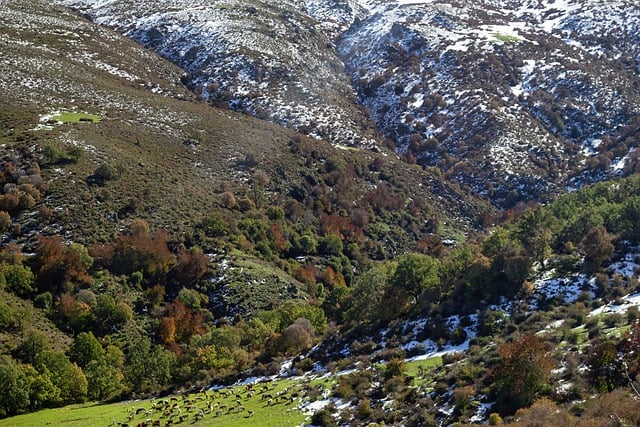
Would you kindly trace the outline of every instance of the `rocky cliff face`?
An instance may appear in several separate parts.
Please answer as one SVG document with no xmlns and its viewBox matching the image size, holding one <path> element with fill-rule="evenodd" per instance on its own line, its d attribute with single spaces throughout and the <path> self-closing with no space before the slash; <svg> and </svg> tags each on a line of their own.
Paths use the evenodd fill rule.
<svg viewBox="0 0 640 427">
<path fill-rule="evenodd" d="M 311 0 L 304 2 L 139 1 L 63 0 L 64 4 L 80 9 L 99 23 L 114 27 L 173 61 L 186 71 L 185 83 L 210 100 L 339 144 L 373 147 L 381 141 L 376 129 L 410 161 L 441 169 L 444 176 L 505 207 L 618 174 L 635 172 L 640 116 L 639 39 L 640 9 L 630 1 L 545 0 L 481 1 L 439 1 Z"/>
</svg>

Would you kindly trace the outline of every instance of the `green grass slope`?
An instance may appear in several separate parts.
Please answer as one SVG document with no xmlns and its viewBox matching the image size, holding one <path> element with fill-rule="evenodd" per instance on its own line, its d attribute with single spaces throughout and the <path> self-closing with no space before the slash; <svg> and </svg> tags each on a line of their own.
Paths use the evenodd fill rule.
<svg viewBox="0 0 640 427">
<path fill-rule="evenodd" d="M 30 427 L 52 425 L 63 425 L 73 427 L 102 427 L 106 425 L 127 424 L 131 426 L 144 425 L 195 425 L 204 427 L 211 426 L 250 426 L 281 427 L 307 424 L 311 422 L 311 416 L 317 409 L 336 404 L 347 403 L 339 388 L 342 379 L 350 375 L 345 371 L 320 376 L 314 375 L 300 377 L 272 379 L 245 384 L 188 393 L 183 393 L 150 399 L 132 400 L 108 404 L 92 402 L 45 410 L 0 420 L 0 427 Z M 430 372 L 443 365 L 441 356 L 408 363 L 406 374 L 416 378 L 415 386 L 428 385 Z M 370 370 L 384 372 L 384 364 Z"/>
</svg>

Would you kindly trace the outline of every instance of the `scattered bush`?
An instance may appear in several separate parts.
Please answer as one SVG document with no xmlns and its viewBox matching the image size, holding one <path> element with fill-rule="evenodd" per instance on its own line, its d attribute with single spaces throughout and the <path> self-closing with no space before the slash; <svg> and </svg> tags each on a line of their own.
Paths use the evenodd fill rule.
<svg viewBox="0 0 640 427">
<path fill-rule="evenodd" d="M 83 153 L 83 148 L 76 146 L 69 146 L 61 149 L 51 144 L 47 144 L 44 148 L 43 154 L 45 158 L 50 164 L 71 163 L 75 163 L 79 160 Z"/>
<path fill-rule="evenodd" d="M 332 417 L 331 412 L 327 409 L 322 409 L 315 412 L 312 417 L 311 422 L 314 426 L 325 427 L 337 427 L 337 421 Z"/>
<path fill-rule="evenodd" d="M 124 171 L 124 167 L 121 165 L 116 165 L 109 163 L 102 163 L 95 169 L 93 173 L 90 177 L 91 180 L 96 182 L 100 184 L 103 184 L 108 181 L 117 179 L 121 176 Z"/>
<path fill-rule="evenodd" d="M 247 197 L 242 197 L 238 202 L 238 208 L 243 212 L 247 212 L 252 211 L 256 209 L 256 205 L 255 202 Z"/>
<path fill-rule="evenodd" d="M 220 197 L 222 205 L 222 206 L 228 209 L 232 209 L 236 204 L 236 199 L 233 193 L 229 191 L 225 191 Z"/>
<path fill-rule="evenodd" d="M 521 337 L 512 343 L 503 344 L 499 350 L 502 364 L 497 368 L 496 377 L 496 384 L 499 388 L 498 405 L 503 414 L 513 413 L 517 409 L 531 404 L 543 389 L 550 377 L 554 363 L 550 356 L 548 343 L 538 336 L 529 334 Z"/>
</svg>

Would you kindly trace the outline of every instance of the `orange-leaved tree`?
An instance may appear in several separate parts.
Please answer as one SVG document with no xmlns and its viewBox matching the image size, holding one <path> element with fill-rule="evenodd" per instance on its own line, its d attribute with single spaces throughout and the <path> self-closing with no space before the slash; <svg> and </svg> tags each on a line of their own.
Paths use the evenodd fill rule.
<svg viewBox="0 0 640 427">
<path fill-rule="evenodd" d="M 499 349 L 501 362 L 496 371 L 496 383 L 499 389 L 497 403 L 500 414 L 510 414 L 520 408 L 531 404 L 544 390 L 551 375 L 552 370 L 555 364 L 551 356 L 550 344 L 541 337 L 531 334 L 522 336 L 510 343 L 503 344 Z"/>
<path fill-rule="evenodd" d="M 37 260 L 39 265 L 37 278 L 41 291 L 52 291 L 56 293 L 72 290 L 74 284 L 89 283 L 91 279 L 88 271 L 93 264 L 93 259 L 83 245 L 76 243 L 67 244 L 60 236 L 49 237 L 45 236 L 38 236 L 38 243 L 36 247 Z"/>
</svg>

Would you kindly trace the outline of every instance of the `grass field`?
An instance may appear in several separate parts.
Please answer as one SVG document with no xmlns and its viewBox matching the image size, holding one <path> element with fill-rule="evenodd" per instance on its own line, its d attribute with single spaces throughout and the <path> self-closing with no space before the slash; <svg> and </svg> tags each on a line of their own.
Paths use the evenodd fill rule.
<svg viewBox="0 0 640 427">
<path fill-rule="evenodd" d="M 492 36 L 499 41 L 507 43 L 512 42 L 520 41 L 521 39 L 515 36 L 499 33 L 493 33 Z"/>
<path fill-rule="evenodd" d="M 411 376 L 415 377 L 421 370 L 427 370 L 442 366 L 443 362 L 441 356 L 436 356 L 426 359 L 407 362 L 406 368 L 407 368 L 405 373 L 407 376 Z"/>
<path fill-rule="evenodd" d="M 130 426 L 157 425 L 161 426 L 172 425 L 225 426 L 245 426 L 258 425 L 268 427 L 301 425 L 307 417 L 298 407 L 300 400 L 295 399 L 291 402 L 292 391 L 284 392 L 285 388 L 293 389 L 292 382 L 281 381 L 267 386 L 268 390 L 257 391 L 251 397 L 244 386 L 203 393 L 194 393 L 188 396 L 168 396 L 163 398 L 122 402 L 111 404 L 88 403 L 41 411 L 34 413 L 17 416 L 0 421 L 0 426 L 22 427 L 45 426 L 100 427 L 126 424 Z M 279 399 L 274 398 L 280 392 Z"/>
<path fill-rule="evenodd" d="M 127 401 L 110 404 L 90 403 L 66 406 L 62 408 L 50 409 L 0 420 L 0 427 L 25 427 L 48 426 L 83 427 L 102 427 L 126 424 L 130 426 L 148 426 L 186 425 L 231 427 L 240 426 L 281 427 L 301 425 L 310 422 L 310 415 L 303 412 L 302 406 L 311 401 L 308 391 L 312 389 L 316 390 L 316 399 L 320 399 L 337 384 L 336 375 L 319 377 L 301 377 L 254 384 L 250 391 L 246 385 L 238 385 L 217 390 L 143 400 Z M 408 362 L 406 375 L 419 377 L 418 372 L 427 372 L 434 368 L 443 365 L 441 356 L 428 359 Z M 416 382 L 424 383 L 426 379 L 422 378 Z"/>
</svg>

